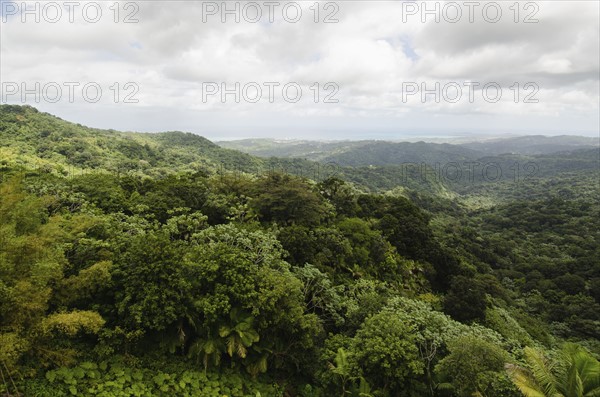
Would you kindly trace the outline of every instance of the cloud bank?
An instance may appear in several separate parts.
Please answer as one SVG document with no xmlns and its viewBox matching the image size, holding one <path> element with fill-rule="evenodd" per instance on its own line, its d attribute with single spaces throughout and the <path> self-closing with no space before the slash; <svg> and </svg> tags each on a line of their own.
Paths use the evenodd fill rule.
<svg viewBox="0 0 600 397">
<path fill-rule="evenodd" d="M 282 138 L 399 138 L 407 134 L 505 133 L 599 134 L 600 3 L 589 1 L 490 2 L 462 1 L 309 1 L 287 2 L 263 1 L 130 1 L 16 2 L 1 0 L 0 5 L 0 75 L 3 103 L 27 103 L 67 119 L 98 127 L 144 131 L 189 130 L 216 139 L 262 136 Z"/>
</svg>

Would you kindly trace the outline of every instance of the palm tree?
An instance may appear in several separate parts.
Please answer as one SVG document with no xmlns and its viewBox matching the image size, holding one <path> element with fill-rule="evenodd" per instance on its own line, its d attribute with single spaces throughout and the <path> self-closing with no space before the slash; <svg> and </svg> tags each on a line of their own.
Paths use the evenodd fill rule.
<svg viewBox="0 0 600 397">
<path fill-rule="evenodd" d="M 254 328 L 254 316 L 235 308 L 230 311 L 230 324 L 226 325 L 222 325 L 219 329 L 219 337 L 224 338 L 227 347 L 226 351 L 231 358 L 235 354 L 241 358 L 245 358 L 249 347 L 260 340 L 259 334 Z"/>
<path fill-rule="evenodd" d="M 526 397 L 600 397 L 600 362 L 594 358 L 591 354 L 581 347 L 574 344 L 566 344 L 557 359 L 552 360 L 545 356 L 541 351 L 528 347 L 524 349 L 526 359 L 529 369 L 511 365 L 506 365 L 509 375 L 516 386 Z"/>
<path fill-rule="evenodd" d="M 350 381 L 354 379 L 351 375 L 351 367 L 348 360 L 347 354 L 343 348 L 339 348 L 336 355 L 335 360 L 335 365 L 329 362 L 329 369 L 340 381 L 342 389 L 342 397 L 347 395 L 346 384 Z"/>
<path fill-rule="evenodd" d="M 192 357 L 202 358 L 205 372 L 208 368 L 209 362 L 212 357 L 213 364 L 218 367 L 220 363 L 222 351 L 225 349 L 225 346 L 220 338 L 208 336 L 207 338 L 199 338 L 191 344 L 188 355 Z"/>
<path fill-rule="evenodd" d="M 371 387 L 367 381 L 361 376 L 357 377 L 352 375 L 352 368 L 347 354 L 343 348 L 339 348 L 334 360 L 336 365 L 329 363 L 329 369 L 339 380 L 341 384 L 342 390 L 341 396 L 373 397 Z M 351 386 L 349 391 L 347 389 L 347 385 L 349 382 Z M 359 381 L 358 385 L 355 381 Z"/>
<path fill-rule="evenodd" d="M 197 339 L 191 344 L 188 355 L 192 357 L 202 358 L 205 370 L 205 372 L 211 359 L 215 366 L 219 367 L 221 360 L 222 353 L 226 353 L 232 358 L 236 356 L 243 359 L 247 356 L 249 347 L 260 340 L 259 334 L 254 328 L 254 317 L 243 311 L 235 308 L 230 311 L 230 322 L 224 325 L 209 328 L 206 337 Z M 199 328 L 192 319 L 191 322 L 195 330 Z M 260 368 L 266 367 L 266 363 L 261 363 Z"/>
</svg>

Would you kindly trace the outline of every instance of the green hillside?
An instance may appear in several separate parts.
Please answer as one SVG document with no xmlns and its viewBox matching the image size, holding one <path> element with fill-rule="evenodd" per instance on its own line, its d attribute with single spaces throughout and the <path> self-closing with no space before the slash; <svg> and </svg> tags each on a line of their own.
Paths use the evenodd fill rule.
<svg viewBox="0 0 600 397">
<path fill-rule="evenodd" d="M 486 138 L 480 137 L 478 141 L 469 142 L 468 138 L 455 139 L 450 143 L 376 141 L 337 141 L 331 142 L 261 139 L 250 139 L 216 142 L 221 146 L 261 157 L 303 158 L 318 161 L 336 161 L 342 164 L 357 166 L 400 164 L 404 162 L 434 162 L 455 161 L 507 154 L 528 156 L 539 155 L 548 155 L 583 150 L 597 149 L 600 143 L 598 138 L 575 136 L 551 136 L 534 136 Z"/>
<path fill-rule="evenodd" d="M 550 154 L 483 154 L 454 145 L 368 143 L 343 154 L 347 166 L 297 159 L 262 158 L 220 147 L 199 136 L 181 132 L 150 134 L 94 129 L 71 123 L 27 106 L 0 105 L 0 397 L 45 396 L 359 397 L 445 397 L 594 396 L 600 389 L 600 185 L 597 148 Z M 472 158 L 502 168 L 504 179 L 486 176 L 452 182 L 435 164 Z M 416 168 L 388 161 L 399 156 L 415 156 Z M 364 164 L 387 152 L 387 160 L 380 165 Z"/>
<path fill-rule="evenodd" d="M 193 134 L 180 132 L 168 132 L 157 134 L 127 133 L 110 130 L 99 130 L 68 122 L 28 106 L 0 105 L 0 131 L 3 139 L 0 147 L 2 159 L 5 163 L 13 163 L 39 167 L 49 167 L 56 166 L 57 170 L 64 173 L 73 170 L 95 169 L 99 168 L 117 172 L 126 172 L 133 171 L 157 175 L 179 170 L 196 170 L 200 169 L 213 170 L 223 167 L 232 169 L 236 167 L 248 169 L 263 163 L 243 153 L 221 148 L 204 138 Z"/>
<path fill-rule="evenodd" d="M 462 146 L 490 154 L 496 154 L 513 153 L 527 155 L 532 155 L 551 154 L 561 152 L 572 151 L 582 149 L 588 149 L 597 148 L 599 143 L 599 138 L 563 135 L 550 137 L 535 135 L 501 139 L 492 139 L 480 142 L 474 142 L 460 145 Z"/>
</svg>

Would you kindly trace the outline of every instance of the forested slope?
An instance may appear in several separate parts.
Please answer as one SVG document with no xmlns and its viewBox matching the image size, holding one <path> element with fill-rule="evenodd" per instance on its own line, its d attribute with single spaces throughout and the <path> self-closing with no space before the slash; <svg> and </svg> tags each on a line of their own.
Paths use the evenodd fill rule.
<svg viewBox="0 0 600 397">
<path fill-rule="evenodd" d="M 267 172 L 251 172 L 265 160 L 221 148 L 200 137 L 184 133 L 140 134 L 96 130 L 63 121 L 29 107 L 1 106 L 0 125 L 0 394 L 32 396 L 387 396 L 519 396 L 526 388 L 559 388 L 565 396 L 588 395 L 599 387 L 600 257 L 598 186 L 594 184 L 593 151 L 547 158 L 558 170 L 519 182 L 536 198 L 511 190 L 510 185 L 485 181 L 458 190 L 444 181 L 420 182 L 417 176 L 398 188 L 390 181 L 389 191 L 360 183 L 359 174 L 366 180 L 389 179 L 376 168 L 338 168 L 336 175 L 298 176 L 272 168 Z M 588 163 L 584 168 L 572 167 L 574 157 Z M 342 179 L 351 174 L 355 183 Z"/>
</svg>

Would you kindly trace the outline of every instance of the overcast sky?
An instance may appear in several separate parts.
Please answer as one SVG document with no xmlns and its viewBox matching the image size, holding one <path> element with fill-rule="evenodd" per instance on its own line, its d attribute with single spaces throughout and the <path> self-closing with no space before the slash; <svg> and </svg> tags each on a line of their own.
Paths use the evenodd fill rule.
<svg viewBox="0 0 600 397">
<path fill-rule="evenodd" d="M 27 103 L 65 119 L 94 127 L 141 131 L 183 130 L 200 134 L 214 140 L 254 137 L 309 139 L 400 139 L 404 137 L 479 134 L 573 134 L 599 136 L 600 10 L 598 1 L 522 1 L 474 2 L 328 1 L 270 2 L 228 1 L 225 10 L 222 2 L 166 1 L 28 2 L 26 13 L 21 2 L 0 1 L 0 75 L 3 103 Z"/>
</svg>

